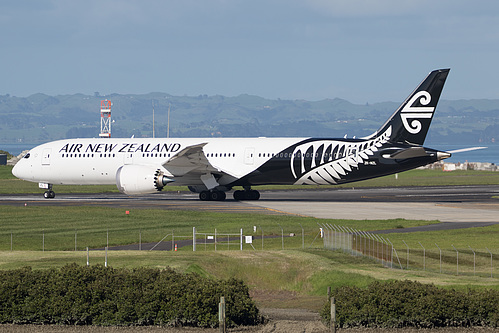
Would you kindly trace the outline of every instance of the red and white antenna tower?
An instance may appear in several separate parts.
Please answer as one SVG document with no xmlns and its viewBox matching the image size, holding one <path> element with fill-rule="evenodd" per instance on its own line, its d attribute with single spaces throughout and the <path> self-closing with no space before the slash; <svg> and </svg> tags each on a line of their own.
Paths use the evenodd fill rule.
<svg viewBox="0 0 499 333">
<path fill-rule="evenodd" d="M 111 136 L 111 101 L 109 100 L 102 100 L 101 103 L 101 131 L 99 135 L 99 137 L 103 137 L 110 138 Z"/>
</svg>

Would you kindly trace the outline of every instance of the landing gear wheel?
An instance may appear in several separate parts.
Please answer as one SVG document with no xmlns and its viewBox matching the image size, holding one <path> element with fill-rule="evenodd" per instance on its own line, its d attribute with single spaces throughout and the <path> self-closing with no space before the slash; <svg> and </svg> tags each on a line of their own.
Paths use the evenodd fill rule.
<svg viewBox="0 0 499 333">
<path fill-rule="evenodd" d="M 199 195 L 199 199 L 202 201 L 206 201 L 210 200 L 210 192 L 208 191 L 201 191 Z"/>
<path fill-rule="evenodd" d="M 249 192 L 248 190 L 247 196 L 248 200 L 259 200 L 260 198 L 260 193 L 256 190 L 250 190 Z"/>
<path fill-rule="evenodd" d="M 225 192 L 219 191 L 212 191 L 210 195 L 210 200 L 215 201 L 221 201 L 225 200 L 226 196 Z"/>
<path fill-rule="evenodd" d="M 49 191 L 45 191 L 44 194 L 44 198 L 46 199 L 55 198 L 55 192 L 51 190 L 47 190 Z"/>
<path fill-rule="evenodd" d="M 240 200 L 244 200 L 244 191 L 239 190 L 235 190 L 237 191 L 234 191 L 233 196 L 234 199 L 240 201 Z"/>
</svg>

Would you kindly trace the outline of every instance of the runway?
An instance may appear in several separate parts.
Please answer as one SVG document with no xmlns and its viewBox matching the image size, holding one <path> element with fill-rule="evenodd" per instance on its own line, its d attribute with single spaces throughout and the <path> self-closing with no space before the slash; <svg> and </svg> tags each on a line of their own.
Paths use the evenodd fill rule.
<svg viewBox="0 0 499 333">
<path fill-rule="evenodd" d="M 199 201 L 197 194 L 185 192 L 166 192 L 136 197 L 131 197 L 117 193 L 107 194 L 69 194 L 57 193 L 56 199 L 43 199 L 42 194 L 18 195 L 0 195 L 0 205 L 69 206 L 79 205 L 121 207 L 125 209 L 140 208 L 176 210 L 190 210 L 237 213 L 287 214 L 329 219 L 397 219 L 395 218 L 434 220 L 452 223 L 464 223 L 461 227 L 466 226 L 486 225 L 499 223 L 499 185 L 483 186 L 412 187 L 408 188 L 366 188 L 285 190 L 261 191 L 261 199 L 257 201 L 237 201 L 230 199 L 220 202 Z M 229 193 L 228 198 L 233 197 Z"/>
<path fill-rule="evenodd" d="M 398 218 L 411 219 L 438 220 L 442 222 L 490 222 L 499 223 L 499 186 L 457 186 L 435 187 L 387 188 L 360 188 L 313 191 L 286 191 L 282 192 L 274 191 L 268 196 L 261 195 L 265 199 L 250 204 L 295 214 L 332 219 L 354 219 L 358 220 L 373 219 L 394 219 Z"/>
</svg>

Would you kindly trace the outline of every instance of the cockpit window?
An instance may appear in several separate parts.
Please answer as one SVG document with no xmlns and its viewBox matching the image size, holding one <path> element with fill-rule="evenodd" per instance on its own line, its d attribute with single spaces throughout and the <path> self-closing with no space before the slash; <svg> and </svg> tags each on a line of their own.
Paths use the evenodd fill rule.
<svg viewBox="0 0 499 333">
<path fill-rule="evenodd" d="M 28 159 L 30 157 L 30 153 L 28 153 L 22 157 L 25 159 Z"/>
</svg>

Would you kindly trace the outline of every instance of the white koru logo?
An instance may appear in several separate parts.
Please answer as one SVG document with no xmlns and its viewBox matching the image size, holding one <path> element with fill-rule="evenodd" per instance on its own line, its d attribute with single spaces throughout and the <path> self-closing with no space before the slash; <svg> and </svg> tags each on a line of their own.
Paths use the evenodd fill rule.
<svg viewBox="0 0 499 333">
<path fill-rule="evenodd" d="M 408 132 L 412 134 L 416 134 L 420 132 L 422 128 L 422 123 L 417 119 L 431 119 L 435 108 L 433 107 L 413 107 L 413 104 L 419 99 L 420 104 L 424 105 L 428 105 L 431 100 L 431 96 L 428 92 L 424 91 L 420 91 L 413 96 L 404 107 L 401 112 L 401 116 L 403 124 L 405 128 Z M 414 119 L 409 124 L 408 119 Z"/>
</svg>

